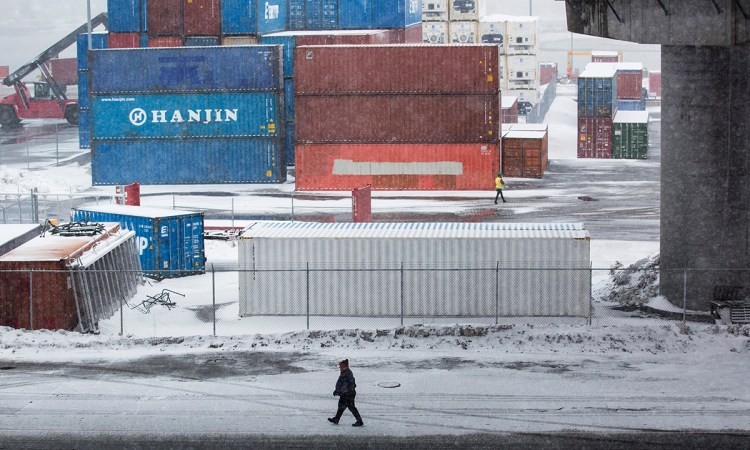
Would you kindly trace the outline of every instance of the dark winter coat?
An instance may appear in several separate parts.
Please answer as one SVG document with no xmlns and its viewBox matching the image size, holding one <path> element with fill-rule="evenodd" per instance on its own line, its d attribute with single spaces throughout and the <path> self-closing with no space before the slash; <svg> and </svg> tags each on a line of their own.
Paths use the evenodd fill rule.
<svg viewBox="0 0 750 450">
<path fill-rule="evenodd" d="M 356 386 L 355 379 L 351 370 L 348 368 L 341 372 L 336 384 L 334 395 L 345 397 L 356 397 Z"/>
</svg>

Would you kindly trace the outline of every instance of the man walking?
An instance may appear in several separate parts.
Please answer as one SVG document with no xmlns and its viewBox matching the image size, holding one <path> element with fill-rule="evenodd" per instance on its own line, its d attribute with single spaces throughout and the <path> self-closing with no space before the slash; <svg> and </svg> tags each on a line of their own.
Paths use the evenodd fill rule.
<svg viewBox="0 0 750 450">
<path fill-rule="evenodd" d="M 348 359 L 339 362 L 340 373 L 333 395 L 339 397 L 337 414 L 332 418 L 328 418 L 328 421 L 334 424 L 338 424 L 343 412 L 348 408 L 357 421 L 351 426 L 358 427 L 363 426 L 363 421 L 355 405 L 356 387 L 355 379 L 352 372 L 349 368 Z"/>
<path fill-rule="evenodd" d="M 494 203 L 497 204 L 498 202 L 498 198 L 501 197 L 504 204 L 506 201 L 504 198 L 503 194 L 504 182 L 502 174 L 502 172 L 498 172 L 497 176 L 495 180 L 497 194 Z"/>
</svg>

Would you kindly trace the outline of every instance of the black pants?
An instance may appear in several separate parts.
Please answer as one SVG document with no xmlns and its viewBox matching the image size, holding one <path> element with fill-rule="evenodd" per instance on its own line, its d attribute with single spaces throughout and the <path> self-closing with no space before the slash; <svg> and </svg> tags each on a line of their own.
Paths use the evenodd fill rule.
<svg viewBox="0 0 750 450">
<path fill-rule="evenodd" d="M 344 396 L 339 398 L 338 405 L 338 409 L 334 419 L 337 423 L 339 421 L 344 411 L 348 408 L 351 412 L 357 421 L 362 421 L 361 417 L 355 405 L 355 397 L 351 396 Z"/>
<path fill-rule="evenodd" d="M 504 195 L 503 197 L 502 189 L 496 189 L 497 192 L 495 200 L 495 202 L 496 204 L 499 197 L 502 198 L 503 202 L 505 202 Z"/>
</svg>

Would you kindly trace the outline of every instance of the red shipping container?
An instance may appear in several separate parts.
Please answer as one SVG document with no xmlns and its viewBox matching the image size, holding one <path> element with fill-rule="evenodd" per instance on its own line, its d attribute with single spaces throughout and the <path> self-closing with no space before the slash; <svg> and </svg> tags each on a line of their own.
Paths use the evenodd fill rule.
<svg viewBox="0 0 750 450">
<path fill-rule="evenodd" d="M 150 47 L 180 47 L 184 45 L 183 39 L 179 37 L 153 37 L 149 38 L 148 45 Z"/>
<path fill-rule="evenodd" d="M 642 91 L 643 77 L 641 71 L 628 71 L 618 70 L 617 75 L 617 99 L 629 99 L 640 100 L 642 97 Z"/>
<path fill-rule="evenodd" d="M 0 79 L 7 77 L 9 74 L 9 66 L 0 66 Z"/>
<path fill-rule="evenodd" d="M 114 33 L 110 32 L 108 36 L 108 48 L 114 49 L 121 48 L 140 48 L 140 33 Z"/>
<path fill-rule="evenodd" d="M 78 63 L 76 58 L 59 58 L 49 60 L 46 64 L 50 73 L 57 83 L 61 85 L 76 85 L 78 78 Z"/>
<path fill-rule="evenodd" d="M 549 84 L 552 80 L 557 78 L 557 63 L 545 62 L 547 63 L 540 63 L 540 85 Z"/>
<path fill-rule="evenodd" d="M 541 178 L 547 167 L 548 161 L 548 133 L 545 131 L 539 131 L 511 130 L 503 136 L 502 143 L 502 170 L 504 175 L 509 177 L 530 178 Z"/>
<path fill-rule="evenodd" d="M 612 125 L 613 119 L 610 117 L 578 117 L 578 135 L 577 158 L 612 158 Z"/>
<path fill-rule="evenodd" d="M 502 96 L 502 124 L 511 123 L 518 123 L 518 98 L 514 96 Z"/>
<path fill-rule="evenodd" d="M 457 143 L 478 142 L 497 143 L 500 138 L 501 119 L 499 94 L 477 95 L 337 95 L 295 96 L 296 143 L 430 143 Z"/>
<path fill-rule="evenodd" d="M 220 0 L 185 0 L 184 7 L 184 31 L 185 35 L 210 36 L 217 36 L 221 34 L 221 15 Z"/>
<path fill-rule="evenodd" d="M 294 63 L 295 94 L 360 93 L 499 93 L 499 47 L 495 45 L 385 45 L 381 46 L 299 46 L 295 48 Z"/>
<path fill-rule="evenodd" d="M 352 193 L 353 222 L 357 223 L 362 222 L 372 222 L 371 193 L 371 185 L 366 186 L 361 188 L 355 188 Z"/>
<path fill-rule="evenodd" d="M 608 52 L 592 52 L 592 57 L 591 62 L 596 62 L 615 63 L 619 62 L 619 54 L 616 52 Z"/>
<path fill-rule="evenodd" d="M 399 38 L 399 29 L 388 29 L 386 30 L 348 30 L 337 32 L 328 32 L 324 31 L 316 32 L 308 32 L 308 34 L 295 34 L 295 46 L 312 46 L 335 45 L 368 45 L 391 44 L 393 40 Z"/>
<path fill-rule="evenodd" d="M 419 44 L 423 43 L 423 37 L 422 22 L 408 27 L 404 31 L 404 43 L 411 44 Z"/>
<path fill-rule="evenodd" d="M 38 237 L 11 251 L 0 257 L 0 326 L 31 329 L 72 330 L 78 323 L 78 315 L 76 307 L 75 294 L 71 281 L 70 267 L 79 258 L 92 249 L 98 242 L 106 239 L 113 233 L 117 233 L 120 228 L 119 224 L 106 223 L 105 232 L 94 237 L 62 237 L 48 234 L 44 237 Z M 35 271 L 32 276 L 26 271 Z"/>
<path fill-rule="evenodd" d="M 149 37 L 170 36 L 179 37 L 183 37 L 184 27 L 183 0 L 159 0 L 157 1 L 148 1 L 147 7 L 148 23 L 148 31 Z"/>
<path fill-rule="evenodd" d="M 656 97 L 661 98 L 661 72 L 650 72 L 649 75 L 649 89 L 648 89 L 650 97 Z"/>
<path fill-rule="evenodd" d="M 496 144 L 463 144 L 309 144 L 296 146 L 296 190 L 351 190 L 369 184 L 375 190 L 494 190 L 494 180 L 499 168 L 500 147 Z"/>
</svg>

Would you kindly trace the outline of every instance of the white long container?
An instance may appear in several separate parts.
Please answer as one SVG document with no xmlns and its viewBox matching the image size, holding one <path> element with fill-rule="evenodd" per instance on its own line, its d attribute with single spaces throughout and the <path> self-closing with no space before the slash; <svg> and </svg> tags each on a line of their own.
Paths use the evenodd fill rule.
<svg viewBox="0 0 750 450">
<path fill-rule="evenodd" d="M 537 54 L 539 50 L 538 35 L 538 17 L 532 16 L 509 16 L 507 23 L 507 41 L 506 46 L 508 54 Z"/>
<path fill-rule="evenodd" d="M 449 43 L 449 27 L 447 21 L 442 21 L 438 22 L 422 22 L 422 29 L 423 43 L 428 44 L 445 44 Z"/>
<path fill-rule="evenodd" d="M 586 316 L 589 311 L 590 285 L 590 236 L 582 224 L 424 223 L 337 223 L 263 222 L 247 227 L 239 240 L 239 314 L 243 316 L 264 315 L 306 315 L 408 316 L 415 317 L 446 316 L 457 317 L 496 316 Z"/>
<path fill-rule="evenodd" d="M 508 81 L 538 81 L 538 65 L 536 55 L 513 55 L 511 56 L 507 56 L 507 65 Z"/>
<path fill-rule="evenodd" d="M 478 21 L 480 17 L 480 0 L 448 0 L 449 12 L 449 17 L 451 21 Z"/>
<path fill-rule="evenodd" d="M 478 35 L 478 21 L 450 21 L 450 29 L 451 43 L 458 43 L 462 44 L 477 43 Z"/>
<path fill-rule="evenodd" d="M 506 16 L 494 15 L 484 16 L 479 20 L 479 42 L 483 43 L 498 44 L 501 50 L 501 54 L 505 53 L 507 42 L 507 23 Z"/>
<path fill-rule="evenodd" d="M 422 4 L 422 16 L 423 22 L 434 21 L 449 21 L 448 0 L 424 0 Z"/>
</svg>

